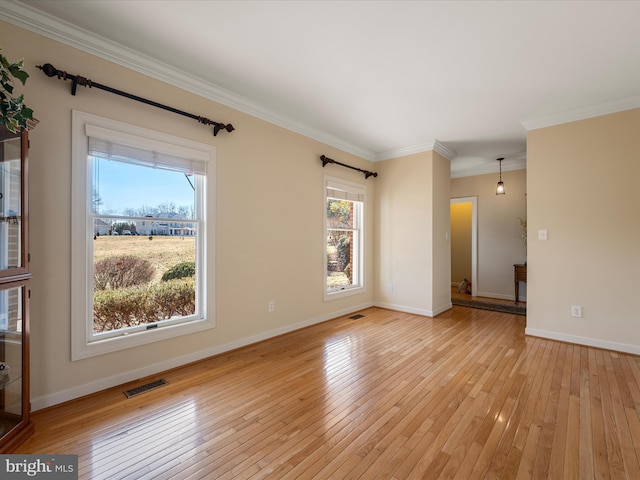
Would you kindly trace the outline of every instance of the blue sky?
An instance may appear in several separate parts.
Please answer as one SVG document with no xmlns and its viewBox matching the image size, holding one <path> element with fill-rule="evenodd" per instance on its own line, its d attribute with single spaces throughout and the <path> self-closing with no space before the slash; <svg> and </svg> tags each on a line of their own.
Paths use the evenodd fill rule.
<svg viewBox="0 0 640 480">
<path fill-rule="evenodd" d="M 173 202 L 177 207 L 184 206 L 194 206 L 194 191 L 183 173 L 169 171 L 161 169 L 155 169 L 101 159 L 96 162 L 95 180 L 97 192 L 101 201 L 100 212 L 122 214 L 126 208 L 138 209 L 143 206 L 155 207 L 162 203 Z"/>
</svg>

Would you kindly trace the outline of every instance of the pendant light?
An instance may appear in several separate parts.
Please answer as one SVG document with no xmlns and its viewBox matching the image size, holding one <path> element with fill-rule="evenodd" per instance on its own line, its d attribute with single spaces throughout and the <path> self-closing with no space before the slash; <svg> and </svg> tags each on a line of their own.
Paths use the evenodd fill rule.
<svg viewBox="0 0 640 480">
<path fill-rule="evenodd" d="M 499 162 L 500 170 L 500 175 L 496 190 L 496 195 L 504 195 L 505 191 L 504 184 L 501 177 L 501 163 L 504 158 L 498 158 L 497 161 Z"/>
</svg>

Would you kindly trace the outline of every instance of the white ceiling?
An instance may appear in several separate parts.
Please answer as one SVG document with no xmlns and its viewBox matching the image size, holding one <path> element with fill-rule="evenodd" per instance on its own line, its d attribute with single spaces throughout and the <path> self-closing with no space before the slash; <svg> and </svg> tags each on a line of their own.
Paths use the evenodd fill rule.
<svg viewBox="0 0 640 480">
<path fill-rule="evenodd" d="M 525 126 L 539 125 L 640 106 L 640 1 L 249 1 L 29 0 L 0 2 L 0 18 L 177 85 L 374 161 L 432 148 L 435 142 L 452 160 L 452 171 L 461 163 L 479 172 L 484 168 L 497 169 L 496 157 L 507 157 L 502 168 L 507 170 L 510 162 L 525 162 Z M 60 69 L 83 75 L 82 65 L 55 65 Z M 215 112 L 195 113 L 215 118 Z M 110 85 L 125 90 L 125 85 Z"/>
</svg>

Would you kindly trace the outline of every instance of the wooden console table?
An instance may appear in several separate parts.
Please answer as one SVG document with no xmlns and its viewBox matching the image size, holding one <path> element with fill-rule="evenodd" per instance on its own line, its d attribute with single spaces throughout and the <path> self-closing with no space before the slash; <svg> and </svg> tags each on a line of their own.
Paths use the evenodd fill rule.
<svg viewBox="0 0 640 480">
<path fill-rule="evenodd" d="M 515 303 L 517 304 L 519 300 L 519 282 L 527 282 L 527 264 L 514 264 L 514 273 L 515 295 Z"/>
</svg>

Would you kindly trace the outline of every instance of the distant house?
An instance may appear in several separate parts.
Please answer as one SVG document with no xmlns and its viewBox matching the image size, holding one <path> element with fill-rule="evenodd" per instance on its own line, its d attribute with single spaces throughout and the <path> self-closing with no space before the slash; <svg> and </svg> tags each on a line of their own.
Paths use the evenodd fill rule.
<svg viewBox="0 0 640 480">
<path fill-rule="evenodd" d="M 148 220 L 136 221 L 136 230 L 138 235 L 151 235 L 174 236 L 191 236 L 195 235 L 195 225 L 192 223 L 184 223 L 185 216 L 173 212 L 169 214 L 162 214 L 154 216 L 147 215 Z M 167 221 L 167 218 L 177 220 L 175 221 Z M 162 220 L 157 220 L 156 217 L 162 217 Z"/>
<path fill-rule="evenodd" d="M 150 235 L 154 234 L 153 231 L 153 227 L 156 222 L 152 220 L 153 216 L 149 215 L 146 215 L 145 218 L 149 218 L 149 220 L 136 221 L 136 231 L 138 235 Z"/>
<path fill-rule="evenodd" d="M 100 236 L 109 235 L 111 230 L 111 225 L 101 219 L 95 219 L 94 224 L 94 236 Z"/>
</svg>

